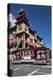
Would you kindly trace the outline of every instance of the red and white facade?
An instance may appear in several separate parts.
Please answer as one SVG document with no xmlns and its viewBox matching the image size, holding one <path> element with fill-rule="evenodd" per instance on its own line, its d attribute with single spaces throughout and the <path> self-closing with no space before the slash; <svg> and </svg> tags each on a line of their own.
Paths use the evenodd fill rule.
<svg viewBox="0 0 53 80">
<path fill-rule="evenodd" d="M 24 61 L 29 60 L 27 61 L 32 60 L 40 60 L 45 59 L 45 61 L 48 57 L 48 50 L 50 49 L 46 48 L 45 49 L 44 43 L 43 45 L 42 39 L 37 33 L 37 32 L 32 30 L 30 27 L 31 27 L 29 23 L 29 19 L 28 21 L 25 11 L 22 9 L 18 12 L 19 16 L 15 18 L 15 17 L 11 15 L 13 14 L 9 14 L 9 20 L 8 25 L 9 23 L 8 30 L 8 44 L 9 42 L 8 46 L 8 50 L 9 56 L 11 60 L 26 60 Z"/>
</svg>

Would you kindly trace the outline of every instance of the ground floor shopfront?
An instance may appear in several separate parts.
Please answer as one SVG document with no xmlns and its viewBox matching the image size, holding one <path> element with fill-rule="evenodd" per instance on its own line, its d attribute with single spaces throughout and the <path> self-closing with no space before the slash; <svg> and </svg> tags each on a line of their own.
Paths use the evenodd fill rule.
<svg viewBox="0 0 53 80">
<path fill-rule="evenodd" d="M 31 60 L 35 60 L 33 61 L 38 60 L 47 60 L 51 58 L 51 51 L 49 49 L 45 48 L 34 48 L 36 49 L 32 48 L 28 48 L 26 49 L 20 49 L 13 53 L 10 53 L 9 57 L 11 58 L 9 59 L 13 61 L 18 60 L 16 61 L 21 60 L 27 61 L 26 60 L 28 61 Z"/>
</svg>

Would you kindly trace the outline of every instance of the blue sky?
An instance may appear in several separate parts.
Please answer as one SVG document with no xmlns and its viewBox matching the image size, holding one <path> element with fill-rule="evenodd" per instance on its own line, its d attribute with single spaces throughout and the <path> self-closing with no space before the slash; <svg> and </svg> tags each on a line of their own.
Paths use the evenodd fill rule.
<svg viewBox="0 0 53 80">
<path fill-rule="evenodd" d="M 19 15 L 17 14 L 20 9 L 23 8 L 27 14 L 28 20 L 29 18 L 29 23 L 31 24 L 31 28 L 34 30 L 36 30 L 39 35 L 43 38 L 43 41 L 47 47 L 51 48 L 51 6 L 45 6 L 35 5 L 31 5 L 17 4 L 10 4 L 10 13 L 11 13 L 16 17 Z"/>
</svg>

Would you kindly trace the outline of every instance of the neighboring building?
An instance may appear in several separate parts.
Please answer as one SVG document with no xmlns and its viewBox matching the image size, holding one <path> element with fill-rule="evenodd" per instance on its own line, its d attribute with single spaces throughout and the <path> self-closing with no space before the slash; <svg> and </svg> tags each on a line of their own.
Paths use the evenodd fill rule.
<svg viewBox="0 0 53 80">
<path fill-rule="evenodd" d="M 20 15 L 16 18 L 10 13 L 9 15 L 8 26 L 9 24 L 8 29 L 8 38 L 9 42 L 8 51 L 10 55 L 10 58 L 13 59 L 18 59 L 16 60 L 22 59 L 26 59 L 28 55 L 28 59 L 31 59 L 32 56 L 34 59 L 34 55 L 35 53 L 36 54 L 35 57 L 37 56 L 38 53 L 39 56 L 39 53 L 37 52 L 37 55 L 35 51 L 34 53 L 34 51 L 33 49 L 35 49 L 45 47 L 43 41 L 42 43 L 42 39 L 37 33 L 37 32 L 32 30 L 30 25 L 29 22 L 29 21 L 25 12 L 22 8 L 18 13 Z M 43 49 L 42 52 L 44 53 Z"/>
</svg>

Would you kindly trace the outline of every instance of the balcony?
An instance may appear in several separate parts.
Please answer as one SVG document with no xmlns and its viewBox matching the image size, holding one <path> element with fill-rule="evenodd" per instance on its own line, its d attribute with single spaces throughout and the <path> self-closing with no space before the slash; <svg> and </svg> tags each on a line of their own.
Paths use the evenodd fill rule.
<svg viewBox="0 0 53 80">
<path fill-rule="evenodd" d="M 31 41 L 27 40 L 25 40 L 25 42 L 34 47 L 34 45 Z"/>
</svg>

